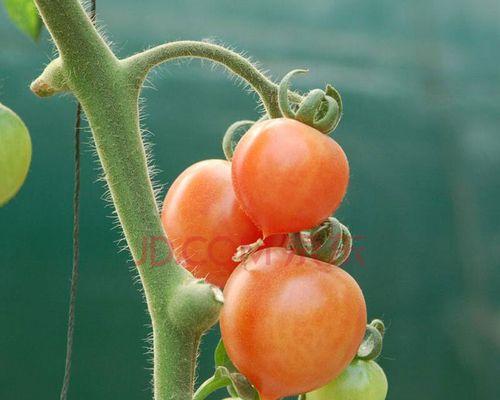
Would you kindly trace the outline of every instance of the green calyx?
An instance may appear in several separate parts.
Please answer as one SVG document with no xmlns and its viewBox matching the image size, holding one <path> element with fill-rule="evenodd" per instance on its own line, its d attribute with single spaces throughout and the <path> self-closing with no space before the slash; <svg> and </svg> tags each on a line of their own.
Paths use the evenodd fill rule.
<svg viewBox="0 0 500 400">
<path fill-rule="evenodd" d="M 290 234 L 290 243 L 293 250 L 299 255 L 313 258 L 338 266 L 342 265 L 348 258 L 352 249 L 352 236 L 347 227 L 334 217 L 330 217 L 318 226 L 312 229 Z"/>
<path fill-rule="evenodd" d="M 368 326 L 367 324 L 365 335 L 357 353 L 356 358 L 367 361 L 374 360 L 381 354 L 383 345 L 383 338 L 385 331 L 385 327 L 384 322 L 379 319 L 374 319 Z"/>
<path fill-rule="evenodd" d="M 327 85 L 325 90 L 317 89 L 312 90 L 296 105 L 291 105 L 289 99 L 289 81 L 296 74 L 309 72 L 307 70 L 297 69 L 287 73 L 280 83 L 278 89 L 278 102 L 281 113 L 284 117 L 295 119 L 316 129 L 325 134 L 331 133 L 338 125 L 342 114 L 342 101 L 339 93 L 332 85 Z"/>
</svg>

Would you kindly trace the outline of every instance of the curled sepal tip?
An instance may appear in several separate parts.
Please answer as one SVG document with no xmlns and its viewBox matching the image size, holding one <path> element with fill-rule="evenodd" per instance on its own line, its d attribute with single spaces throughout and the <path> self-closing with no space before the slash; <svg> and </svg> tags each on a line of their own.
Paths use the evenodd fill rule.
<svg viewBox="0 0 500 400">
<path fill-rule="evenodd" d="M 334 217 L 330 217 L 318 226 L 312 229 L 290 234 L 290 244 L 292 248 L 297 254 L 313 258 L 338 266 L 342 265 L 348 258 L 352 249 L 352 236 L 347 227 Z"/>
<path fill-rule="evenodd" d="M 289 81 L 296 74 L 309 72 L 304 69 L 298 69 L 287 73 L 280 83 L 278 90 L 278 102 L 280 110 L 283 116 L 287 118 L 293 118 L 318 130 L 324 133 L 329 133 L 336 128 L 340 120 L 342 112 L 342 101 L 339 93 L 332 85 L 327 85 L 325 90 L 317 89 L 311 90 L 302 100 L 298 106 L 292 106 L 289 101 Z"/>
<path fill-rule="evenodd" d="M 278 102 L 280 110 L 283 116 L 289 118 L 295 118 L 296 112 L 292 108 L 289 102 L 288 94 L 289 86 L 289 82 L 292 77 L 297 74 L 303 74 L 308 72 L 308 69 L 297 69 L 291 71 L 284 76 L 279 85 L 278 90 Z"/>
<path fill-rule="evenodd" d="M 375 319 L 369 324 L 378 330 L 383 337 L 385 333 L 385 325 L 383 321 L 379 319 Z"/>
<path fill-rule="evenodd" d="M 227 160 L 230 161 L 232 160 L 234 151 L 238 142 L 240 137 L 256 122 L 249 120 L 240 120 L 242 121 L 237 121 L 229 126 L 223 138 L 222 145 L 223 151 Z"/>
<path fill-rule="evenodd" d="M 340 94 L 332 85 L 328 84 L 326 86 L 325 92 L 326 96 L 332 98 L 337 102 L 339 110 L 337 119 L 332 130 L 334 130 L 337 126 L 342 116 L 343 110 L 343 104 L 342 99 Z"/>
<path fill-rule="evenodd" d="M 385 331 L 385 327 L 383 322 L 378 319 L 374 319 L 366 328 L 365 335 L 357 353 L 356 358 L 368 361 L 369 360 L 374 360 L 381 354 L 383 345 L 383 335 Z"/>
</svg>

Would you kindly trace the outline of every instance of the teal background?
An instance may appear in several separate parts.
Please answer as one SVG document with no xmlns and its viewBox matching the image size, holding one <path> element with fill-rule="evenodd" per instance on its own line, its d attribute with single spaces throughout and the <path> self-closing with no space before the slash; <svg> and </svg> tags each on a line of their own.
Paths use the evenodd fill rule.
<svg viewBox="0 0 500 400">
<path fill-rule="evenodd" d="M 311 73 L 295 82 L 303 90 L 332 82 L 342 92 L 346 113 L 335 135 L 349 156 L 352 169 L 351 187 L 338 215 L 359 238 L 347 269 L 364 289 L 370 317 L 382 317 L 389 327 L 381 362 L 390 382 L 389 399 L 421 399 L 490 400 L 500 398 L 498 379 L 500 375 L 500 227 L 500 68 L 500 3 L 494 0 L 385 0 L 233 1 L 172 0 L 168 1 L 98 0 L 99 22 L 121 56 L 168 40 L 210 38 L 248 53 L 277 79 L 292 68 L 310 67 Z M 35 98 L 27 87 L 53 55 L 46 31 L 37 45 L 15 29 L 0 10 L 0 101 L 17 111 L 31 130 L 34 158 L 26 184 L 15 200 L 0 210 L 0 400 L 56 399 L 63 375 L 67 306 L 71 257 L 72 138 L 75 104 L 70 95 L 43 100 Z M 84 133 L 81 222 L 81 270 L 71 399 L 151 399 L 146 336 L 150 330 L 138 286 L 133 284 L 134 272 L 127 253 L 119 251 L 115 241 L 121 237 L 103 197 L 103 184 L 95 181 L 100 173 L 88 131 Z M 211 64 L 194 61 L 169 64 L 151 75 L 151 88 L 145 89 L 144 123 L 151 132 L 158 174 L 156 179 L 165 189 L 182 170 L 198 160 L 222 157 L 219 139 L 232 121 L 257 117 L 255 97 L 247 94 L 220 69 L 212 70 Z M 215 328 L 205 337 L 200 357 L 199 380 L 206 378 L 212 370 L 211 355 L 219 334 Z"/>
</svg>

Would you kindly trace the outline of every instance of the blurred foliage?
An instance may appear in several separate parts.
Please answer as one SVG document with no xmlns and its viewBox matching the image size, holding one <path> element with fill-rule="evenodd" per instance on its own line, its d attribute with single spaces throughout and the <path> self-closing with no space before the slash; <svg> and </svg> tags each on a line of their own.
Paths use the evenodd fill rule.
<svg viewBox="0 0 500 400">
<path fill-rule="evenodd" d="M 500 77 L 498 49 L 500 45 L 500 3 L 495 0 L 382 0 L 375 2 L 356 0 L 265 1 L 237 2 L 230 0 L 184 0 L 158 1 L 109 0 L 98 3 L 98 19 L 103 21 L 121 56 L 165 40 L 212 38 L 245 51 L 278 78 L 293 68 L 310 67 L 310 73 L 296 82 L 303 89 L 334 83 L 344 97 L 344 116 L 335 136 L 349 155 L 352 171 L 349 193 L 338 215 L 354 236 L 354 251 L 345 267 L 364 288 L 370 318 L 382 317 L 388 327 L 380 360 L 389 380 L 389 399 L 426 400 L 489 400 L 499 398 L 500 354 L 500 206 L 500 134 Z M 54 53 L 44 39 L 38 47 L 17 32 L 0 11 L 0 101 L 9 104 L 29 124 L 33 141 L 33 163 L 27 182 L 15 200 L 0 211 L 0 399 L 51 399 L 58 394 L 64 365 L 65 330 L 71 255 L 72 129 L 75 106 L 68 96 L 41 101 L 29 93 L 28 85 Z M 148 322 L 137 286 L 132 285 L 133 270 L 127 252 L 118 253 L 115 241 L 122 238 L 108 207 L 104 207 L 102 183 L 94 183 L 99 173 L 91 145 L 83 158 L 81 291 L 77 307 L 74 371 L 69 397 L 76 399 L 150 399 L 147 346 Z M 166 66 L 151 75 L 150 88 L 144 91 L 145 127 L 155 134 L 147 140 L 156 143 L 153 152 L 160 171 L 155 178 L 165 189 L 186 166 L 202 159 L 223 157 L 219 142 L 227 126 L 237 119 L 255 119 L 255 97 L 246 95 L 223 72 L 213 71 L 208 63 L 187 62 Z M 212 354 L 219 335 L 215 327 L 205 338 L 201 355 L 200 382 L 213 373 Z M 87 131 L 83 141 L 92 142 Z"/>
<path fill-rule="evenodd" d="M 36 40 L 38 39 L 43 24 L 39 16 L 34 3 L 33 0 L 3 0 L 5 8 L 10 18 L 19 29 L 29 36 Z"/>
</svg>

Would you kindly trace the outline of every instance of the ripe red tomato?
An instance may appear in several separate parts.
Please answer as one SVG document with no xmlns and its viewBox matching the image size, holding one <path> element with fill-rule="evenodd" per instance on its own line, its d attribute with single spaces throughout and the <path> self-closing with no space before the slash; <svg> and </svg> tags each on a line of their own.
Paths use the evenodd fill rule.
<svg viewBox="0 0 500 400">
<path fill-rule="evenodd" d="M 254 253 L 233 272 L 224 289 L 225 302 L 220 319 L 222 338 L 229 357 L 238 369 L 243 374 L 255 385 L 263 400 L 275 400 L 282 397 L 307 392 L 322 386 L 338 376 L 354 357 L 363 338 L 366 326 L 366 306 L 361 290 L 353 278 L 344 270 L 317 260 L 296 255 L 282 248 L 270 248 Z"/>
<path fill-rule="evenodd" d="M 258 122 L 245 134 L 236 147 L 232 161 L 232 176 L 236 194 L 243 209 L 262 230 L 266 237 L 271 234 L 295 232 L 314 227 L 332 214 L 341 203 L 347 188 L 349 177 L 349 168 L 347 159 L 342 149 L 333 139 L 309 126 L 295 120 L 282 118 Z"/>
<path fill-rule="evenodd" d="M 275 247 L 285 247 L 285 249 L 288 245 L 289 239 L 287 234 L 274 234 L 264 239 L 264 243 L 263 244 L 259 249 L 261 250 L 266 248 Z"/>
<path fill-rule="evenodd" d="M 206 160 L 195 164 L 186 169 L 174 182 L 170 188 L 165 198 L 162 212 L 162 222 L 177 261 L 199 278 L 205 278 L 211 283 L 223 287 L 229 276 L 238 264 L 231 259 L 238 246 L 254 242 L 263 235 L 241 209 L 236 199 L 231 182 L 231 169 L 229 161 L 217 160 Z"/>
</svg>

